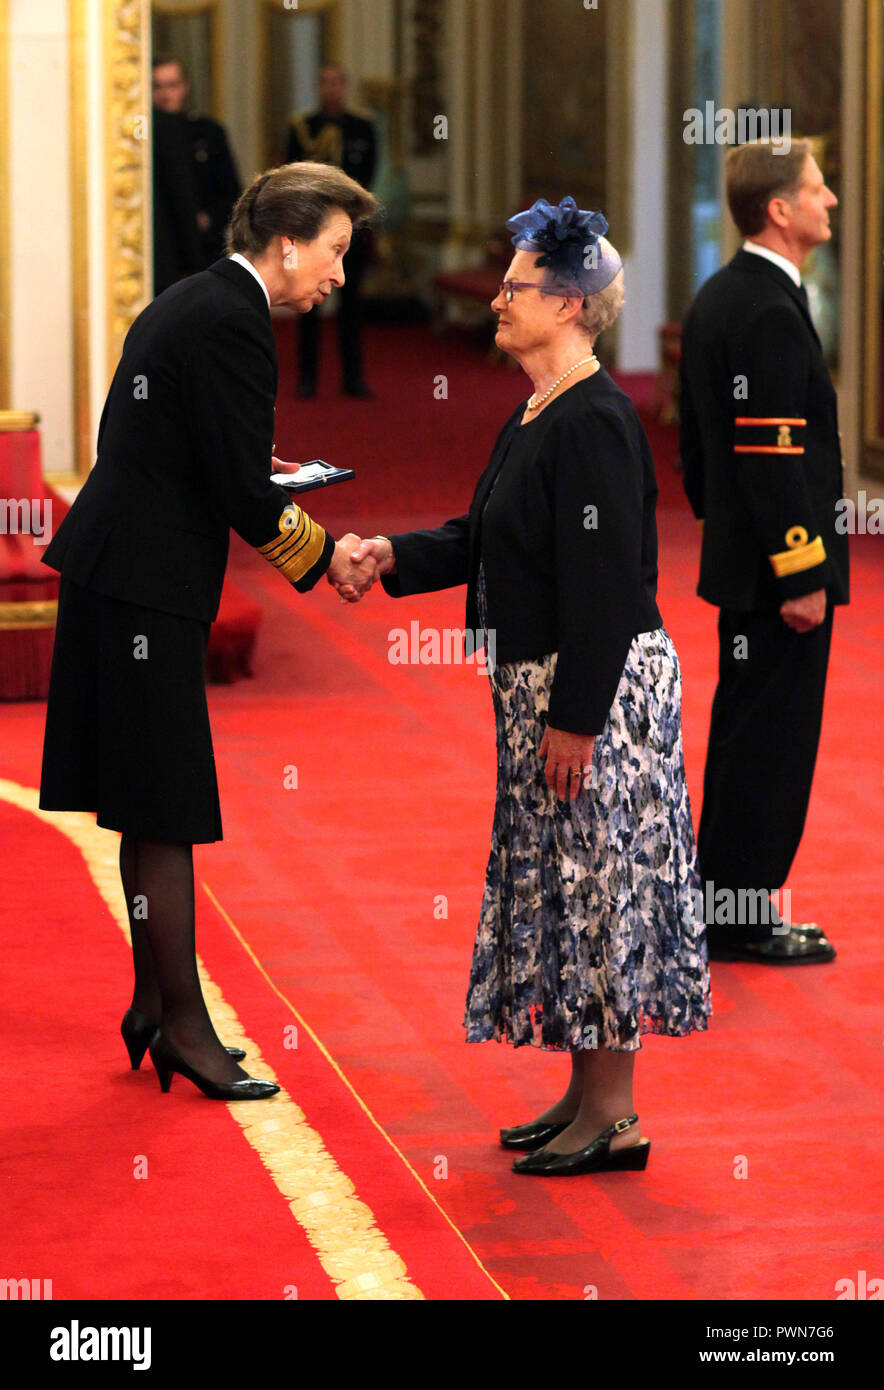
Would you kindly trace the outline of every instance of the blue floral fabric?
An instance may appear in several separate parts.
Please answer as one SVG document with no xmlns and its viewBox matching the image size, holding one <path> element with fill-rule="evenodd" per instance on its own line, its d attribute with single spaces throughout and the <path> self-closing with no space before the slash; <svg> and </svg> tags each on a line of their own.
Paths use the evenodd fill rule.
<svg viewBox="0 0 884 1390">
<path fill-rule="evenodd" d="M 699 891 L 695 843 L 682 753 L 680 668 L 672 640 L 663 628 L 634 638 L 605 728 L 595 741 L 592 766 L 575 801 L 560 801 L 545 783 L 545 760 L 538 757 L 557 656 L 496 666 L 490 673 L 496 724 L 498 779 L 491 848 L 471 970 L 464 1021 L 468 1043 L 495 1039 L 562 1051 L 598 1047 L 627 1051 L 641 1048 L 640 1035 L 648 1031 L 676 1036 L 705 1029 L 711 1012 L 705 928 L 696 913 Z M 486 624 L 484 575 L 480 567 L 478 594 L 481 621 Z"/>
</svg>

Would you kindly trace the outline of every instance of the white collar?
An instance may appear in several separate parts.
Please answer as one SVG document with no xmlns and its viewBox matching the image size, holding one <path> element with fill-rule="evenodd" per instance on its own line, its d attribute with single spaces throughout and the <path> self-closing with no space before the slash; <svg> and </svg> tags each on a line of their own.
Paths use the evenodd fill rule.
<svg viewBox="0 0 884 1390">
<path fill-rule="evenodd" d="M 800 272 L 797 266 L 790 260 L 767 247 L 748 239 L 743 242 L 743 250 L 764 257 L 784 271 L 799 288 L 802 283 Z"/>
<path fill-rule="evenodd" d="M 242 266 L 251 273 L 261 287 L 266 299 L 269 307 L 270 305 L 270 297 L 265 283 L 253 263 L 240 253 L 236 252 L 231 254 L 229 258 Z"/>
</svg>

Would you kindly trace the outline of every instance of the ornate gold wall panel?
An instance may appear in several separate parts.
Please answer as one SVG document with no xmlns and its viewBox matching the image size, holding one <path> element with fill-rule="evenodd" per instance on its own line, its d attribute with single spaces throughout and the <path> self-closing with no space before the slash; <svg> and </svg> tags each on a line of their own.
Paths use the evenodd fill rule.
<svg viewBox="0 0 884 1390">
<path fill-rule="evenodd" d="M 106 248 L 108 364 L 109 378 L 115 370 L 128 328 L 151 297 L 150 234 L 150 124 L 151 102 L 149 86 L 150 38 L 149 7 L 147 0 L 104 0 L 105 106 L 107 239 Z"/>
<path fill-rule="evenodd" d="M 91 466 L 93 454 L 90 409 L 90 272 L 88 206 L 89 163 L 88 158 L 88 85 L 86 0 L 69 0 L 70 162 L 71 186 L 72 331 L 73 341 L 74 420 L 73 469 L 75 478 L 85 479 Z"/>
</svg>

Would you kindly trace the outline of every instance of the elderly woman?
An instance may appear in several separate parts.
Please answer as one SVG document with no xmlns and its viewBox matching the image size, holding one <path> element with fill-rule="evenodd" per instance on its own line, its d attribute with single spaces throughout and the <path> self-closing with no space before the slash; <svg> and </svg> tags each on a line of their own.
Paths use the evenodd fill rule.
<svg viewBox="0 0 884 1390">
<path fill-rule="evenodd" d="M 695 845 L 681 749 L 679 660 L 657 609 L 656 483 L 649 445 L 632 403 L 601 366 L 593 351 L 598 335 L 616 319 L 623 301 L 623 270 L 601 214 L 582 211 L 567 197 L 556 207 L 542 200 L 507 223 L 517 249 L 492 307 L 499 317 L 496 342 L 522 365 L 534 387 L 501 431 L 468 513 L 435 529 L 364 540 L 353 558 L 375 557 L 388 594 L 405 595 L 468 583 L 466 627 L 496 633 L 496 666 L 490 671 L 497 730 L 498 782 L 492 842 L 464 1018 L 467 1041 L 501 1040 L 571 1053 L 571 1076 L 563 1095 L 533 1121 L 500 1131 L 502 1146 L 523 1151 L 514 1172 L 557 1176 L 646 1167 L 650 1143 L 642 1134 L 633 1101 L 633 1063 L 644 1031 L 680 1036 L 706 1028 L 710 1007 L 705 935 L 696 913 Z"/>
</svg>

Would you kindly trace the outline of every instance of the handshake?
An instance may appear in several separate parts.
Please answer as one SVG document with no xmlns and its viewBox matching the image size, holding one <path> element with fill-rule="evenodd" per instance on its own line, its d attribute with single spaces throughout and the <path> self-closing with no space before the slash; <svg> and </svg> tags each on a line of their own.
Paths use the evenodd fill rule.
<svg viewBox="0 0 884 1390">
<path fill-rule="evenodd" d="M 342 602 L 354 603 L 359 601 L 381 575 L 393 572 L 397 566 L 391 542 L 387 538 L 379 536 L 369 539 L 362 539 L 353 533 L 349 533 L 336 543 L 334 553 L 327 572 L 328 582 L 337 590 Z"/>
<path fill-rule="evenodd" d="M 389 540 L 379 536 L 365 541 L 353 533 L 349 533 L 337 542 L 327 573 L 328 582 L 336 589 L 343 602 L 354 603 L 359 601 L 381 575 L 394 571 L 396 564 L 393 548 Z M 286 462 L 273 455 L 271 460 L 276 472 L 294 473 L 300 469 L 300 463 Z"/>
</svg>

